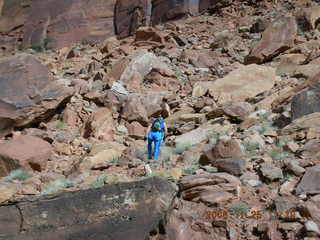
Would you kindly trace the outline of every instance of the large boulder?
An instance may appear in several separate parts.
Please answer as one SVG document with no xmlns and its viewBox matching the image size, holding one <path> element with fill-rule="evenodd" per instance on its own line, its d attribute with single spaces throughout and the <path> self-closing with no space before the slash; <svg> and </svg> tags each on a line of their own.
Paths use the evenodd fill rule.
<svg viewBox="0 0 320 240">
<path fill-rule="evenodd" d="M 282 129 L 281 132 L 282 135 L 289 135 L 294 133 L 298 131 L 306 131 L 311 129 L 316 131 L 319 132 L 320 132 L 320 113 L 318 112 L 314 112 L 316 113 L 313 113 L 306 115 L 294 120 L 294 121 Z"/>
<path fill-rule="evenodd" d="M 27 240 L 36 239 L 49 239 L 53 240 L 68 239 L 76 239 L 80 240 L 91 239 L 110 239 L 115 240 L 126 239 L 130 240 L 143 239 L 148 239 L 151 232 L 159 230 L 159 224 L 164 220 L 166 211 L 167 212 L 176 193 L 172 185 L 166 181 L 159 178 L 150 178 L 140 182 L 120 183 L 99 188 L 57 195 L 49 200 L 44 197 L 34 201 L 27 201 L 16 203 L 12 206 L 0 206 L 0 232 L 2 237 L 6 239 L 23 239 Z"/>
<path fill-rule="evenodd" d="M 167 64 L 163 63 L 156 55 L 143 49 L 144 50 L 138 50 L 134 52 L 129 56 L 122 59 L 115 63 L 109 75 L 117 81 L 128 84 L 133 78 L 135 74 L 139 74 L 142 78 L 146 76 L 153 68 L 164 69 L 168 69 Z"/>
<path fill-rule="evenodd" d="M 182 197 L 183 199 L 195 202 L 202 202 L 209 206 L 222 206 L 227 203 L 235 197 L 234 195 L 238 194 L 239 188 L 241 184 L 239 179 L 233 176 L 226 173 L 215 173 L 211 174 L 204 174 L 188 176 L 181 179 L 180 184 L 180 188 L 182 192 Z"/>
<path fill-rule="evenodd" d="M 308 88 L 300 92 L 294 96 L 291 102 L 292 119 L 294 120 L 306 115 L 316 112 L 320 112 L 320 82 L 316 82 L 316 83 L 312 85 Z"/>
<path fill-rule="evenodd" d="M 257 63 L 261 63 L 265 61 L 269 60 L 281 53 L 294 46 L 294 41 L 297 34 L 297 24 L 295 18 L 290 16 L 281 17 L 276 20 L 272 23 L 268 27 L 262 34 L 262 39 L 258 43 L 252 50 L 245 60 L 246 64 Z"/>
<path fill-rule="evenodd" d="M 311 167 L 306 169 L 306 173 L 304 175 L 302 179 L 298 185 L 296 189 L 296 194 L 319 194 L 320 192 L 320 186 L 319 182 L 320 172 L 320 164 L 315 165 L 317 166 Z"/>
<path fill-rule="evenodd" d="M 254 64 L 246 66 L 242 66 L 228 74 L 226 77 L 219 79 L 213 82 L 209 85 L 208 89 L 210 95 L 217 99 L 219 103 L 224 103 L 230 101 L 243 101 L 249 98 L 255 97 L 258 94 L 262 93 L 271 89 L 276 82 L 276 78 L 275 69 L 271 67 L 261 66 Z"/>
<path fill-rule="evenodd" d="M 191 131 L 185 133 L 176 137 L 174 140 L 174 145 L 177 147 L 185 147 L 198 144 L 206 140 L 208 140 L 216 133 L 220 131 L 224 131 L 226 132 L 228 131 L 230 126 L 226 125 L 223 126 L 218 123 L 209 122 L 204 124 L 203 124 L 199 127 Z"/>
<path fill-rule="evenodd" d="M 105 140 L 105 141 L 114 139 L 113 138 L 114 132 L 114 128 L 115 124 L 113 119 L 112 112 L 107 108 L 100 108 L 94 112 L 90 117 L 86 123 L 84 127 L 83 132 L 84 137 L 89 138 L 87 137 L 92 137 L 96 138 L 100 140 Z"/>
<path fill-rule="evenodd" d="M 11 57 L 0 59 L 0 136 L 12 126 L 22 126 L 39 122 L 52 116 L 56 108 L 64 104 L 69 100 L 73 93 L 72 89 L 69 88 L 59 81 L 53 79 L 49 73 L 48 68 L 41 64 L 39 60 L 35 56 L 27 54 L 22 54 Z"/>
<path fill-rule="evenodd" d="M 6 141 L 0 145 L 0 177 L 8 175 L 11 171 L 20 167 L 31 168 L 37 171 L 42 171 L 46 168 L 47 162 L 49 158 L 53 152 L 53 149 L 49 143 L 37 137 L 29 136 L 20 136 L 12 139 L 13 140 Z"/>
</svg>

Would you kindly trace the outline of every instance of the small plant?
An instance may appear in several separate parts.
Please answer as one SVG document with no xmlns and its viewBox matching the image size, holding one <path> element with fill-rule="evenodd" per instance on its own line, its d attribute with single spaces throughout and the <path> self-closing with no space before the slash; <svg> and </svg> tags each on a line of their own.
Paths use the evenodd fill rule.
<svg viewBox="0 0 320 240">
<path fill-rule="evenodd" d="M 43 42 L 43 46 L 45 50 L 46 48 L 47 50 L 49 43 L 53 42 L 53 39 L 49 37 L 46 37 Z"/>
<path fill-rule="evenodd" d="M 119 158 L 118 157 L 114 157 L 109 163 L 113 165 L 113 164 L 117 164 L 119 160 Z"/>
<path fill-rule="evenodd" d="M 244 144 L 245 150 L 250 151 L 252 151 L 260 149 L 260 147 L 259 143 L 248 142 L 244 142 Z"/>
<path fill-rule="evenodd" d="M 291 178 L 295 176 L 294 175 L 290 173 L 286 172 L 284 172 L 283 175 L 284 175 L 282 179 L 280 181 L 281 184 L 285 183 L 287 181 Z"/>
<path fill-rule="evenodd" d="M 175 69 L 172 71 L 174 71 L 178 79 L 182 81 L 184 83 L 186 83 L 188 80 L 189 79 L 185 76 L 183 74 L 179 69 Z"/>
<path fill-rule="evenodd" d="M 53 194 L 63 190 L 65 188 L 66 188 L 74 186 L 74 183 L 68 179 L 65 178 L 61 178 L 54 181 L 45 188 L 41 193 L 41 195 Z"/>
<path fill-rule="evenodd" d="M 174 152 L 177 154 L 181 154 L 185 151 L 189 150 L 192 146 L 192 144 L 190 143 L 184 143 L 182 144 L 178 144 L 175 149 Z"/>
<path fill-rule="evenodd" d="M 292 157 L 293 157 L 293 154 L 283 150 L 283 148 L 278 146 L 279 147 L 276 147 L 270 150 L 269 153 L 268 153 L 271 158 L 275 161 L 281 161 L 287 158 Z"/>
<path fill-rule="evenodd" d="M 91 183 L 90 183 L 89 187 L 90 185 L 90 188 L 98 188 L 103 187 L 105 182 L 108 177 L 108 176 L 104 174 L 99 176 L 98 176 L 96 180 Z"/>
<path fill-rule="evenodd" d="M 32 45 L 31 48 L 32 49 L 36 52 L 38 52 L 39 53 L 44 51 L 44 47 L 41 45 Z"/>
<path fill-rule="evenodd" d="M 6 178 L 5 176 L 5 180 L 9 180 L 7 181 L 14 180 L 23 181 L 27 180 L 27 179 L 32 177 L 33 176 L 25 171 L 26 170 L 21 169 L 17 169 L 12 171 L 11 171 L 9 175 Z"/>
<path fill-rule="evenodd" d="M 298 81 L 303 82 L 307 79 L 303 77 L 299 77 L 301 78 L 297 78 Z"/>
<path fill-rule="evenodd" d="M 59 120 L 58 120 L 55 126 L 57 129 L 61 129 L 61 130 L 65 128 L 65 123 L 63 121 Z"/>
<path fill-rule="evenodd" d="M 248 211 L 249 209 L 247 205 L 243 203 L 238 203 L 236 204 L 235 204 L 230 207 L 230 211 L 235 214 L 244 214 L 248 213 Z"/>
<path fill-rule="evenodd" d="M 189 166 L 185 166 L 183 169 L 183 171 L 187 174 L 191 175 L 195 173 L 197 169 L 198 171 L 199 167 L 198 165 L 191 165 Z"/>
</svg>

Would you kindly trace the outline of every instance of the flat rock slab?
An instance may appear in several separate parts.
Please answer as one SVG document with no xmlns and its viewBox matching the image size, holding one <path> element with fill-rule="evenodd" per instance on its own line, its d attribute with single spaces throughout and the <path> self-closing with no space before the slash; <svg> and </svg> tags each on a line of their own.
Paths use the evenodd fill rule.
<svg viewBox="0 0 320 240">
<path fill-rule="evenodd" d="M 0 238 L 16 240 L 20 239 L 29 240 L 59 240 L 64 239 L 85 240 L 89 239 L 102 240 L 119 240 L 126 239 L 131 240 L 146 239 L 151 231 L 157 229 L 160 221 L 164 219 L 165 214 L 175 196 L 176 192 L 173 186 L 168 182 L 160 178 L 150 178 L 139 182 L 122 183 L 106 186 L 101 188 L 69 193 L 64 193 L 60 195 L 53 195 L 34 200 L 31 199 L 8 206 L 0 206 Z"/>
<path fill-rule="evenodd" d="M 101 41 L 109 37 L 114 35 L 113 18 L 115 0 L 93 0 L 89 1 L 83 0 L 36 0 L 31 3 L 25 22 L 24 27 L 23 46 L 35 46 L 44 44 L 44 42 L 49 40 L 49 46 L 55 48 L 60 48 L 73 45 L 82 41 Z"/>
</svg>

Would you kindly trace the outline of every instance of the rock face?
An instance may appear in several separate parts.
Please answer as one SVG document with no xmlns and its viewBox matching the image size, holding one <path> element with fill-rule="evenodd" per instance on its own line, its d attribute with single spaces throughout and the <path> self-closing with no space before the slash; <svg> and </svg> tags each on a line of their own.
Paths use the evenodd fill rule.
<svg viewBox="0 0 320 240">
<path fill-rule="evenodd" d="M 116 35 L 122 38 L 129 36 L 135 33 L 136 29 L 141 26 L 154 25 L 184 16 L 189 13 L 196 14 L 216 5 L 218 1 L 211 1 L 205 0 L 199 1 L 181 0 L 177 1 L 159 0 L 153 1 L 141 0 L 137 1 L 119 0 L 94 0 L 90 1 L 82 0 L 72 0 L 68 1 L 60 0 L 55 1 L 51 0 L 35 0 L 31 1 L 21 0 L 2 0 L 0 6 L 0 32 L 5 35 L 16 29 L 21 29 L 23 34 L 23 47 L 38 46 L 54 48 L 61 48 L 85 41 L 100 41 L 112 36 Z"/>
<path fill-rule="evenodd" d="M 319 182 L 320 170 L 320 166 L 318 163 L 318 165 L 306 169 L 306 172 L 303 177 L 296 189 L 296 194 L 318 194 L 320 193 Z"/>
<path fill-rule="evenodd" d="M 29 46 L 44 45 L 45 41 L 49 41 L 49 47 L 60 48 L 74 44 L 86 40 L 103 40 L 109 36 L 114 35 L 113 20 L 113 11 L 115 0 L 106 1 L 102 0 L 87 1 L 83 0 L 76 0 L 66 1 L 62 0 L 54 1 L 50 0 L 42 1 L 37 0 L 32 2 L 28 12 L 29 13 L 25 20 L 23 42 L 23 46 Z"/>
<path fill-rule="evenodd" d="M 259 66 L 255 64 L 253 64 L 246 66 L 242 66 L 228 74 L 226 77 L 219 79 L 213 82 L 209 87 L 209 94 L 217 99 L 220 103 L 224 103 L 230 101 L 243 101 L 265 91 L 270 90 L 273 86 L 276 80 L 275 69 L 271 68 L 272 67 Z"/>
<path fill-rule="evenodd" d="M 43 66 L 35 56 L 27 54 L 22 54 L 11 57 L 3 58 L 0 62 L 0 135 L 9 128 L 13 126 L 23 126 L 31 123 L 38 122 L 51 116 L 53 112 L 59 105 L 63 104 L 71 97 L 72 93 L 71 89 L 68 88 L 58 81 L 54 81 L 49 74 L 47 67 Z"/>
<path fill-rule="evenodd" d="M 151 231 L 157 230 L 175 195 L 175 189 L 167 182 L 159 178 L 151 178 L 140 182 L 121 183 L 100 188 L 71 193 L 67 193 L 57 196 L 49 201 L 45 198 L 34 201 L 17 203 L 16 206 L 4 206 L 0 207 L 0 232 L 3 237 L 7 239 L 72 239 L 110 239 L 115 240 L 127 238 L 132 240 L 141 239 L 147 239 Z M 24 229 L 24 234 L 20 233 L 20 229 Z"/>
<path fill-rule="evenodd" d="M 245 60 L 247 64 L 256 63 L 261 63 L 265 61 L 269 60 L 281 53 L 292 47 L 293 47 L 295 38 L 297 34 L 297 25 L 294 17 L 282 17 L 274 21 L 262 34 L 262 39 L 258 43 L 252 50 Z"/>
<path fill-rule="evenodd" d="M 291 104 L 292 118 L 294 120 L 299 118 L 305 115 L 310 114 L 316 112 L 320 112 L 320 83 L 318 82 L 303 91 L 302 91 L 293 97 Z"/>
<path fill-rule="evenodd" d="M 34 170 L 41 171 L 45 169 L 47 162 L 53 151 L 51 145 L 45 141 L 39 138 L 31 136 L 19 136 L 9 141 L 5 142 L 0 145 L 0 177 L 6 176 L 13 170 L 20 167 L 24 167 L 31 168 Z"/>
</svg>

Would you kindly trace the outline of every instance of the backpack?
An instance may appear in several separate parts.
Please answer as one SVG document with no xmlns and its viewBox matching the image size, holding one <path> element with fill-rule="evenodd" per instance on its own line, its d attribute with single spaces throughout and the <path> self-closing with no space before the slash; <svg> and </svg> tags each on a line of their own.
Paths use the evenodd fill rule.
<svg viewBox="0 0 320 240">
<path fill-rule="evenodd" d="M 161 131 L 165 128 L 164 127 L 163 119 L 157 119 L 153 122 L 152 127 L 152 131 Z"/>
</svg>

